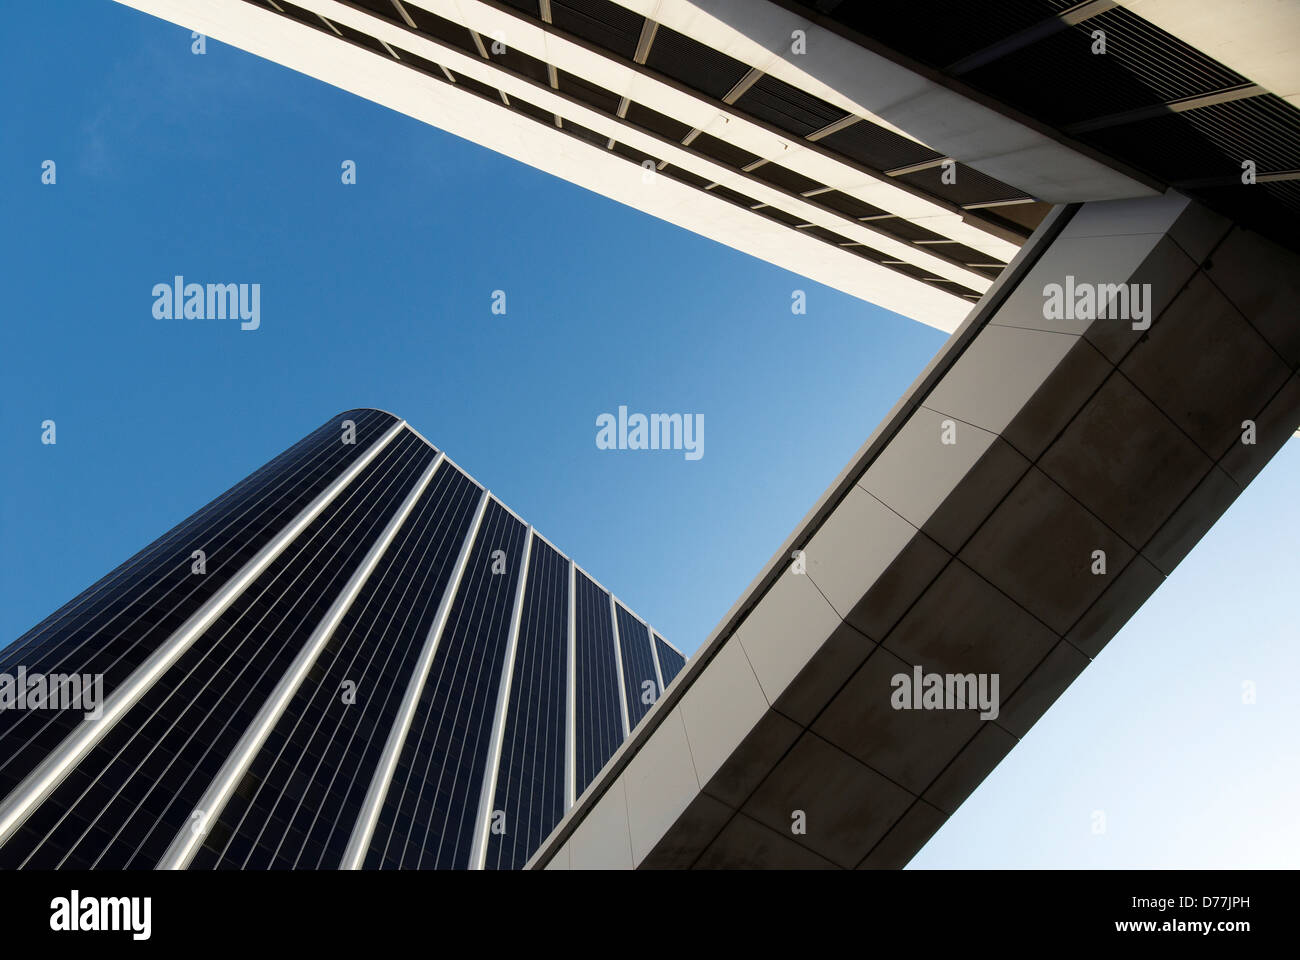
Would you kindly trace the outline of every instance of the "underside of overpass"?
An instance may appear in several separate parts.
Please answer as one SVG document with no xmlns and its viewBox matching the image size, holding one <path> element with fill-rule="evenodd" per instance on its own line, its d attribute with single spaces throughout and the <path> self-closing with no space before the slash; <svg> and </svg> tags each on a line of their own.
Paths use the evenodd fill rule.
<svg viewBox="0 0 1300 960">
<path fill-rule="evenodd" d="M 1300 424 L 1300 257 L 1172 191 L 1162 197 L 1058 207 L 747 592 L 531 862 L 546 868 L 895 868 L 903 866 L 990 772 L 1188 553 Z M 899 689 L 928 674 L 998 681 L 992 701 L 971 702 L 976 686 L 956 689 L 957 702 L 899 700 Z"/>
</svg>

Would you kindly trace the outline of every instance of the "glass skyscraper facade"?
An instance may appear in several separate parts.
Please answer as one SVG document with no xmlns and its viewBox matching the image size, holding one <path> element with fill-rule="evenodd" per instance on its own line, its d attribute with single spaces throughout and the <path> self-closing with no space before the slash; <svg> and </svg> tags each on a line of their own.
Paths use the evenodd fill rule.
<svg viewBox="0 0 1300 960">
<path fill-rule="evenodd" d="M 0 710 L 0 868 L 521 868 L 683 666 L 686 658 L 401 419 L 379 410 L 357 409 L 332 419 L 150 545 L 0 652 L 0 675 L 11 678 L 103 677 L 99 709 L 48 709 L 38 703 Z"/>
</svg>

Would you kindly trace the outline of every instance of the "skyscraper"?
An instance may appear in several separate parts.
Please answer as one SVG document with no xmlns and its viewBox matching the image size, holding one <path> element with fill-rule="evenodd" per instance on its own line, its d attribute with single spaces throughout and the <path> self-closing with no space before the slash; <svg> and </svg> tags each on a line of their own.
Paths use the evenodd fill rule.
<svg viewBox="0 0 1300 960">
<path fill-rule="evenodd" d="M 0 652 L 0 673 L 23 685 L 24 708 L 0 710 L 0 866 L 7 868 L 449 868 L 522 866 L 686 662 L 678 651 L 403 421 L 379 410 L 359 409 L 335 417 L 116 569 Z M 27 692 L 67 688 L 74 678 L 89 691 L 101 676 L 103 701 L 65 705 Z"/>
</svg>

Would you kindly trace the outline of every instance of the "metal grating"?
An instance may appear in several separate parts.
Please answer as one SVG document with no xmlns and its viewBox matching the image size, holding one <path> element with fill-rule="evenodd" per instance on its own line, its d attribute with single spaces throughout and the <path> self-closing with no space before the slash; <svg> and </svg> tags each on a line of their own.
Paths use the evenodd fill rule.
<svg viewBox="0 0 1300 960">
<path fill-rule="evenodd" d="M 587 142 L 604 149 L 607 145 L 609 139 L 606 135 L 590 129 L 567 119 L 563 119 L 561 129 Z"/>
<path fill-rule="evenodd" d="M 802 218 L 770 205 L 761 207 L 753 211 L 763 217 L 779 222 L 788 226 L 799 226 L 805 222 Z"/>
<path fill-rule="evenodd" d="M 1240 174 L 1240 161 L 1245 159 L 1255 160 L 1259 172 L 1300 170 L 1300 113 L 1279 96 L 1269 95 L 1213 105 L 1179 115 L 1234 165 L 1234 174 Z"/>
<path fill-rule="evenodd" d="M 644 20 L 642 16 L 608 0 L 551 0 L 552 23 L 560 29 L 627 59 L 634 56 Z"/>
<path fill-rule="evenodd" d="M 522 100 L 515 96 L 510 96 L 510 104 L 511 108 L 545 124 L 552 125 L 554 121 L 554 115 L 548 111 Z"/>
<path fill-rule="evenodd" d="M 831 191 L 807 198 L 810 202 L 856 219 L 879 216 L 886 214 L 884 210 L 841 191 Z"/>
<path fill-rule="evenodd" d="M 508 6 L 535 18 L 540 18 L 539 4 L 537 0 L 501 0 L 502 3 Z"/>
<path fill-rule="evenodd" d="M 749 172 L 751 176 L 791 193 L 800 194 L 824 186 L 817 181 L 777 164 L 768 162 Z"/>
<path fill-rule="evenodd" d="M 752 207 L 758 203 L 756 200 L 724 186 L 719 185 L 713 188 L 710 192 L 717 196 L 736 204 L 748 208 Z"/>
<path fill-rule="evenodd" d="M 701 133 L 694 138 L 690 144 L 689 148 L 709 158 L 731 167 L 740 168 L 748 165 L 760 158 L 728 142 L 707 134 Z"/>
<path fill-rule="evenodd" d="M 745 64 L 673 30 L 659 26 L 645 66 L 679 82 L 692 89 L 719 100 L 734 87 L 737 82 L 748 73 L 750 68 Z"/>
<path fill-rule="evenodd" d="M 907 183 L 929 194 L 959 205 L 1021 198 L 1025 196 L 1024 191 L 1001 182 L 959 162 L 955 168 L 955 184 L 942 183 L 943 167 L 937 167 L 898 176 L 897 180 Z"/>
<path fill-rule="evenodd" d="M 636 102 L 630 102 L 625 116 L 626 120 L 632 124 L 664 138 L 679 143 L 689 132 L 691 128 L 686 124 Z"/>
<path fill-rule="evenodd" d="M 845 112 L 822 100 L 791 85 L 768 75 L 763 75 L 735 103 L 736 108 L 795 136 L 803 137 L 847 116 Z"/>
<path fill-rule="evenodd" d="M 1132 119 L 1101 128 L 1067 131 L 1074 124 L 1244 86 L 1249 80 L 1125 8 L 1118 7 L 1007 50 L 977 67 L 950 74 L 955 89 L 968 89 L 1065 133 L 1065 139 L 1082 143 L 1156 181 L 1172 184 L 1227 216 L 1292 248 L 1299 243 L 1293 224 L 1300 211 L 1300 191 L 1266 181 L 1247 186 L 1240 183 L 1241 159 L 1255 159 L 1260 174 L 1296 169 L 1300 111 L 1269 94 L 1152 117 Z M 910 59 L 945 71 L 964 58 L 1016 37 L 1022 30 L 1077 4 L 1074 0 L 1019 0 L 1014 4 L 976 4 L 961 0 L 914 0 L 904 11 L 817 0 L 777 0 L 781 5 L 807 15 L 869 48 L 906 63 Z M 1028 204 L 980 210 L 980 218 L 1031 227 L 1043 216 L 1040 204 Z M 1107 54 L 1091 54 L 1091 33 L 1098 28 L 1107 31 Z M 849 131 L 825 139 L 848 156 L 852 153 L 836 143 Z"/>
<path fill-rule="evenodd" d="M 501 104 L 499 91 L 494 87 L 462 74 L 454 74 L 457 84 L 479 95 Z"/>
<path fill-rule="evenodd" d="M 709 180 L 692 172 L 668 163 L 660 172 L 689 185 L 694 186 L 701 189 L 709 185 Z"/>
<path fill-rule="evenodd" d="M 903 218 L 894 218 L 872 221 L 867 226 L 889 236 L 907 242 L 943 239 L 942 235 L 913 223 Z M 930 248 L 932 252 L 943 253 L 942 247 Z"/>
<path fill-rule="evenodd" d="M 647 161 L 657 164 L 657 159 L 648 154 L 626 144 L 617 141 L 612 148 L 613 151 L 623 157 L 640 165 L 644 165 Z"/>
<path fill-rule="evenodd" d="M 542 61 L 507 45 L 503 52 L 493 52 L 495 42 L 489 37 L 482 37 L 485 47 L 488 51 L 490 60 L 496 65 L 517 75 L 525 77 L 539 84 L 547 85 L 549 81 L 547 65 Z"/>
<path fill-rule="evenodd" d="M 557 70 L 558 90 L 577 99 L 599 111 L 608 115 L 615 115 L 620 101 L 619 95 L 565 71 Z"/>
<path fill-rule="evenodd" d="M 1114 9 L 962 75 L 964 80 L 981 89 L 996 91 L 1000 99 L 1058 126 L 1204 94 L 1246 83 L 1246 79 L 1122 8 Z M 1092 34 L 1097 29 L 1105 32 L 1106 54 L 1094 54 Z M 1026 78 L 1072 77 L 1087 77 L 1087 82 L 1025 82 Z"/>
<path fill-rule="evenodd" d="M 943 154 L 868 121 L 862 120 L 816 141 L 821 145 L 852 160 L 865 167 L 878 171 L 882 171 L 942 158 Z"/>
<path fill-rule="evenodd" d="M 393 47 L 394 51 L 399 57 L 402 63 L 442 82 L 447 82 L 446 76 L 439 65 L 418 55 L 399 47 Z"/>
<path fill-rule="evenodd" d="M 891 47 L 907 51 L 916 59 L 936 67 L 942 67 L 1076 5 L 1081 0 L 1020 0 L 992 3 L 967 0 L 913 0 L 903 9 L 891 11 L 876 4 L 846 3 L 834 4 L 829 14 L 833 20 Z M 814 14 L 821 14 L 827 4 L 815 0 L 796 4 Z"/>
<path fill-rule="evenodd" d="M 420 32 L 428 37 L 454 47 L 475 56 L 479 55 L 470 31 L 465 27 L 411 4 L 403 5 Z"/>
<path fill-rule="evenodd" d="M 812 225 L 803 228 L 801 232 L 809 234 L 829 243 L 839 246 L 853 242 L 850 238 L 843 236 L 823 227 L 816 225 Z"/>
<path fill-rule="evenodd" d="M 343 24 L 329 21 L 346 41 L 383 55 L 386 59 L 389 58 L 388 52 L 379 41 L 372 37 L 351 28 Z"/>
<path fill-rule="evenodd" d="M 957 242 L 950 242 L 926 247 L 931 251 L 967 265 L 979 263 L 1004 263 L 1000 258 Z M 996 272 L 998 268 L 993 268 Z"/>
</svg>

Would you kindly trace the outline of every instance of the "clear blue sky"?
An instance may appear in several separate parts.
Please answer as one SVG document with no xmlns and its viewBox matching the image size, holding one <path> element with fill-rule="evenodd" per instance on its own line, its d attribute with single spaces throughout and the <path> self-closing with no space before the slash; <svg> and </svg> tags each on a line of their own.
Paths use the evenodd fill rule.
<svg viewBox="0 0 1300 960">
<path fill-rule="evenodd" d="M 693 651 L 941 344 L 943 334 L 738 253 L 310 79 L 211 41 L 206 56 L 191 55 L 188 32 L 105 0 L 15 6 L 0 44 L 0 81 L 8 92 L 0 124 L 0 249 L 6 295 L 0 412 L 7 448 L 0 506 L 0 641 L 11 640 L 121 561 L 338 411 L 372 405 L 399 413 L 688 653 Z M 915 866 L 1146 866 L 1297 865 L 1300 839 L 1295 821 L 1300 660 L 1295 611 L 1300 513 L 1295 496 L 1300 454 L 1292 443 L 1089 671 L 918 857 Z M 703 413 L 706 455 L 597 451 L 594 418 L 623 404 L 635 411 Z M 262 329 L 241 333 L 236 321 L 154 320 L 151 287 L 178 274 L 197 282 L 260 282 Z M 808 290 L 808 315 L 790 314 L 791 290 Z M 357 162 L 357 186 L 340 184 L 341 161 Z M 44 419 L 57 421 L 57 446 L 39 443 Z M 1242 706 L 1240 684 L 1258 681 L 1258 704 Z M 40 184 L 41 161 L 57 162 L 57 185 Z M 507 292 L 507 316 L 490 313 L 494 289 Z M 1108 833 L 1090 833 L 1094 809 L 1107 810 Z"/>
</svg>

